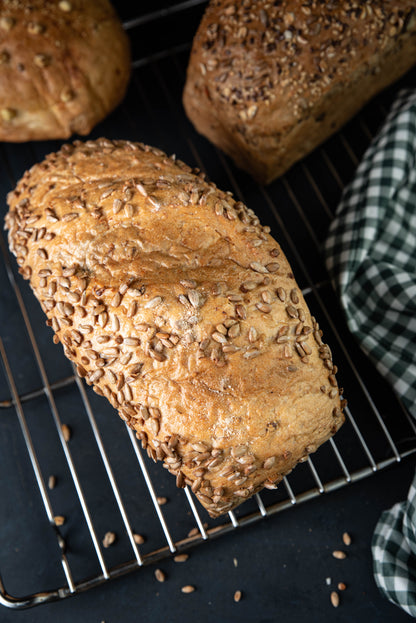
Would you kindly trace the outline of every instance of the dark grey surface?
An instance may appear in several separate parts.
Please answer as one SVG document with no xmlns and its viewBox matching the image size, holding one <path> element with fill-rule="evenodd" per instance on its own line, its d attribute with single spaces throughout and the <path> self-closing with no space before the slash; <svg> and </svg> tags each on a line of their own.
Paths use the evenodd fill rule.
<svg viewBox="0 0 416 623">
<path fill-rule="evenodd" d="M 163 562 L 159 566 L 168 576 L 162 585 L 154 579 L 154 568 L 148 567 L 96 589 L 61 602 L 42 606 L 28 611 L 10 612 L 4 609 L 0 610 L 0 622 L 7 623 L 59 621 L 63 623 L 78 621 L 93 623 L 137 623 L 151 621 L 170 623 L 197 621 L 203 623 L 229 623 L 238 622 L 275 623 L 282 621 L 297 623 L 318 622 L 373 623 L 400 623 L 412 620 L 410 616 L 385 600 L 379 593 L 372 579 L 371 558 L 369 546 L 373 529 L 381 510 L 404 497 L 410 483 L 413 467 L 410 461 L 402 464 L 346 489 L 330 494 L 230 535 L 196 548 L 185 563 Z M 348 586 L 341 596 L 341 603 L 336 611 L 330 603 L 329 593 L 340 580 Z M 348 553 L 346 560 L 336 560 L 330 555 L 334 549 L 345 549 Z M 352 535 L 352 545 L 346 549 L 340 536 L 346 530 Z M 184 596 L 179 589 L 186 584 L 195 585 L 196 592 Z M 237 589 L 243 592 L 242 600 L 235 604 L 232 597 Z M 332 584 L 327 586 L 326 577 L 332 578 Z M 234 567 L 233 558 L 238 560 L 238 566 Z"/>
<path fill-rule="evenodd" d="M 175 623 L 181 621 L 346 621 L 380 623 L 411 619 L 380 596 L 372 580 L 370 547 L 371 535 L 380 511 L 405 497 L 414 469 L 414 456 L 399 465 L 339 490 L 195 547 L 186 563 L 178 564 L 167 558 L 158 564 L 168 575 L 163 585 L 154 580 L 154 565 L 66 600 L 27 611 L 13 612 L 0 606 L 0 621 L 100 621 L 125 623 L 155 620 Z M 327 280 L 319 246 L 325 235 L 343 185 L 350 179 L 371 135 L 377 130 L 400 84 L 393 87 L 369 106 L 338 135 L 267 189 L 268 201 L 264 192 L 193 130 L 182 111 L 181 96 L 188 51 L 184 50 L 135 70 L 127 96 L 120 108 L 92 132 L 92 137 L 127 138 L 154 144 L 192 164 L 202 166 L 220 187 L 239 192 L 282 244 L 302 288 L 321 283 L 306 299 L 323 326 L 341 371 L 339 376 L 355 418 L 377 462 L 392 457 L 392 451 L 327 320 L 320 301 L 335 320 L 340 336 L 401 452 L 415 445 L 411 430 L 395 397 L 351 340 Z M 55 537 L 47 522 L 14 409 L 10 407 L 0 409 L 0 569 L 8 591 L 15 597 L 64 585 Z M 50 494 L 54 512 L 68 517 L 62 531 L 68 543 L 68 555 L 76 581 L 98 574 L 98 566 L 45 395 L 24 403 L 24 411 L 44 477 L 56 473 L 58 486 Z M 104 554 L 110 568 L 131 559 L 131 550 L 86 417 L 84 405 L 74 383 L 53 393 L 62 420 L 74 430 L 70 446 L 100 541 L 106 530 L 116 530 L 118 542 Z M 166 545 L 125 430 L 109 405 L 89 391 L 88 395 L 133 527 L 148 537 L 143 552 Z M 3 264 L 0 259 L 0 332 L 20 395 L 43 385 L 22 317 Z M 189 40 L 204 7 L 200 6 L 168 19 L 163 18 L 130 31 L 135 60 Z M 41 311 L 26 283 L 16 276 L 50 383 L 73 373 L 60 348 L 53 345 Z M 5 196 L 25 169 L 61 144 L 54 142 L 0 146 L 0 196 L 2 217 L 6 212 Z M 160 467 L 147 463 L 159 494 L 170 498 L 164 509 L 174 540 L 181 539 L 195 525 L 181 493 Z M 336 437 L 350 472 L 369 464 L 349 422 Z M 328 444 L 313 458 L 325 483 L 341 475 Z M 290 481 L 297 494 L 316 486 L 307 464 L 297 467 Z M 354 539 L 345 561 L 334 560 L 330 553 L 335 549 L 345 549 L 340 538 L 346 529 Z M 339 580 L 348 584 L 337 611 L 331 607 L 328 595 Z M 138 13 L 131 3 L 118 3 L 121 17 L 128 20 Z M 0 367 L 0 401 L 11 395 Z M 264 496 L 265 504 L 282 498 L 283 488 Z M 187 583 L 197 586 L 194 594 L 182 595 L 179 588 Z M 254 501 L 242 506 L 237 516 L 256 510 Z M 233 603 L 233 593 L 238 589 L 244 593 L 240 604 Z M 321 199 L 312 186 L 303 163 L 322 193 Z M 415 84 L 414 72 L 401 81 L 401 85 Z M 151 8 L 163 8 L 170 3 L 157 2 Z M 332 577 L 332 586 L 326 586 L 325 578 Z"/>
</svg>

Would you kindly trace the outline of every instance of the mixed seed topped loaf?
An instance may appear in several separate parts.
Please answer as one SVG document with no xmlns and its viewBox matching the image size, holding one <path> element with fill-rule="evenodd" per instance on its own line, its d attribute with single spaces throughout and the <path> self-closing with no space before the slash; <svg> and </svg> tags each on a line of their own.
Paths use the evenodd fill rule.
<svg viewBox="0 0 416 623">
<path fill-rule="evenodd" d="M 10 245 L 24 278 L 28 279 L 55 333 L 54 342 L 62 342 L 66 356 L 76 364 L 78 373 L 98 394 L 106 397 L 137 435 L 150 456 L 175 475 L 178 487 L 188 485 L 213 517 L 230 510 L 263 487 L 274 488 L 284 475 L 336 432 L 344 419 L 330 348 L 323 342 L 320 327 L 311 315 L 282 250 L 251 209 L 205 179 L 204 174 L 154 148 L 138 143 L 102 139 L 66 145 L 26 172 L 8 198 L 10 210 L 6 218 Z"/>
<path fill-rule="evenodd" d="M 184 106 L 190 119 L 198 130 L 232 157 L 240 167 L 246 170 L 261 182 L 270 182 L 338 129 L 376 93 L 404 74 L 416 62 L 416 0 L 342 0 L 321 2 L 317 0 L 284 0 L 277 2 L 269 0 L 211 0 L 195 36 L 190 57 L 184 94 Z"/>
<path fill-rule="evenodd" d="M 100 121 L 119 104 L 125 93 L 130 74 L 130 58 L 129 41 L 115 12 L 108 0 L 0 0 L 0 140 L 15 142 L 61 138 L 67 138 L 75 133 L 86 135 Z"/>
</svg>

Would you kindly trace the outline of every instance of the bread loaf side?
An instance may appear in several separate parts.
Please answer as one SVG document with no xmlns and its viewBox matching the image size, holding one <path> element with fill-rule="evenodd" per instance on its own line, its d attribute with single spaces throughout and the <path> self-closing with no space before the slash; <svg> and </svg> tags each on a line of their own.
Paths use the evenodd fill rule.
<svg viewBox="0 0 416 623">
<path fill-rule="evenodd" d="M 246 170 L 262 183 L 268 183 L 283 173 L 336 131 L 379 91 L 403 75 L 416 62 L 416 0 L 370 0 L 358 3 L 345 0 L 326 2 L 291 0 L 275 3 L 264 0 L 246 0 L 237 4 L 232 0 L 211 0 L 195 36 L 189 62 L 183 100 L 186 112 L 196 129 L 232 157 L 238 166 Z"/>
<path fill-rule="evenodd" d="M 162 460 L 180 488 L 188 484 L 212 516 L 228 511 L 264 487 L 274 488 L 283 476 L 337 431 L 344 419 L 330 348 L 324 344 L 318 323 L 311 315 L 282 250 L 252 211 L 205 179 L 204 175 L 158 150 L 135 142 L 101 140 L 67 145 L 27 171 L 8 198 L 10 210 L 6 218 L 10 245 L 23 275 L 29 282 L 66 354 L 76 364 L 78 373 L 100 395 L 105 396 L 134 430 L 151 458 Z"/>
<path fill-rule="evenodd" d="M 129 42 L 120 22 L 108 0 L 81 1 L 77 0 L 3 0 L 0 4 L 0 140 L 14 142 L 63 138 L 67 138 L 75 133 L 83 135 L 88 134 L 94 126 L 119 104 L 125 93 L 130 74 L 130 55 Z"/>
</svg>

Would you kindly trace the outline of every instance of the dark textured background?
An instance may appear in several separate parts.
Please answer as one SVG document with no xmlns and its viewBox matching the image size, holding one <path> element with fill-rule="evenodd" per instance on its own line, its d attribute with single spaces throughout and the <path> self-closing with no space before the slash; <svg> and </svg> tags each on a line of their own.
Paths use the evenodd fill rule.
<svg viewBox="0 0 416 623">
<path fill-rule="evenodd" d="M 12 611 L 0 606 L 0 622 L 40 621 L 125 623 L 154 620 L 166 623 L 255 621 L 325 622 L 383 623 L 411 621 L 406 614 L 386 601 L 379 593 L 372 578 L 370 543 L 374 526 L 382 510 L 405 498 L 414 470 L 413 457 L 368 478 L 202 544 L 190 550 L 189 560 L 179 565 L 169 558 L 66 600 L 25 611 Z M 400 450 L 415 446 L 398 402 L 353 342 L 342 321 L 324 270 L 319 248 L 340 195 L 340 184 L 348 182 L 369 140 L 362 123 L 374 134 L 400 85 L 415 85 L 414 71 L 366 108 L 361 116 L 304 161 L 329 209 L 325 210 L 300 163 L 266 190 L 275 207 L 272 212 L 263 192 L 191 128 L 183 113 L 181 97 L 188 50 L 184 50 L 135 70 L 124 104 L 91 133 L 93 137 L 128 138 L 154 144 L 192 164 L 203 164 L 210 177 L 222 188 L 237 190 L 282 243 L 301 287 L 322 283 L 317 292 L 336 319 L 339 332 Z M 47 523 L 13 407 L 0 409 L 0 570 L 9 594 L 19 596 L 64 585 L 55 538 Z M 44 477 L 56 473 L 58 486 L 50 494 L 54 512 L 68 517 L 62 531 L 68 543 L 68 555 L 76 580 L 99 573 L 45 396 L 24 403 L 24 412 Z M 73 384 L 53 392 L 62 420 L 70 425 L 74 434 L 69 444 L 100 539 L 107 530 L 116 530 L 118 542 L 104 553 L 110 567 L 129 560 L 131 554 L 79 395 Z M 155 543 L 165 544 L 122 424 L 106 402 L 88 391 L 96 419 L 128 512 L 136 530 L 148 536 L 142 552 L 150 552 Z M 41 380 L 13 291 L 0 259 L 0 331 L 18 390 L 20 394 L 41 387 Z M 202 5 L 130 29 L 134 61 L 190 41 L 204 9 Z M 306 299 L 321 321 L 340 367 L 340 378 L 353 413 L 378 462 L 392 455 L 348 364 L 327 323 L 314 293 Z M 61 144 L 57 141 L 26 145 L 0 145 L 0 202 L 2 218 L 6 211 L 5 196 L 25 169 Z M 50 383 L 71 374 L 71 369 L 60 348 L 53 346 L 40 309 L 27 285 L 17 277 Z M 170 501 L 163 507 L 174 539 L 181 539 L 194 524 L 181 495 L 160 467 L 148 464 L 159 495 L 166 495 Z M 349 424 L 335 438 L 351 471 L 369 465 Z M 173 5 L 169 2 L 116 3 L 123 21 Z M 312 458 L 326 481 L 339 476 L 328 446 Z M 299 466 L 290 481 L 298 493 L 315 486 L 306 465 Z M 330 605 L 329 594 L 340 580 L 347 584 L 337 611 Z M 0 367 L 0 402 L 11 395 Z M 153 574 L 157 566 L 166 573 L 166 582 L 158 584 Z M 330 553 L 335 549 L 346 549 L 346 560 L 335 560 Z M 345 530 L 351 534 L 353 544 L 347 549 L 340 538 Z M 184 596 L 179 589 L 187 583 L 196 586 L 196 592 Z M 232 601 L 236 589 L 244 594 L 239 604 Z M 295 207 L 291 192 L 295 192 L 301 211 Z M 328 161 L 336 168 L 331 173 Z"/>
</svg>

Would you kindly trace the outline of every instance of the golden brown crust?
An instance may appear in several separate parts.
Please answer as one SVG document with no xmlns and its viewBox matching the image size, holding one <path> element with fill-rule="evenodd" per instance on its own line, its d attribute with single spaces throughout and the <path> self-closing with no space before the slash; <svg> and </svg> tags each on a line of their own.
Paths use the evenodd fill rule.
<svg viewBox="0 0 416 623">
<path fill-rule="evenodd" d="M 333 435 L 344 421 L 330 348 L 323 343 L 317 322 L 312 318 L 282 250 L 250 210 L 205 180 L 202 174 L 158 150 L 134 142 L 102 140 L 67 145 L 29 170 L 8 197 L 10 210 L 6 218 L 10 244 L 24 277 L 29 281 L 67 355 L 77 366 L 78 373 L 100 394 L 106 396 L 137 434 L 153 459 L 163 459 L 167 469 L 176 475 L 178 486 L 189 484 L 213 517 L 232 508 L 262 487 L 272 487 L 297 463 Z"/>
<path fill-rule="evenodd" d="M 61 138 L 67 138 L 75 133 L 85 135 L 112 110 L 118 105 L 125 93 L 130 74 L 130 53 L 128 39 L 109 1 L 97 0 L 86 2 L 79 0 L 3 0 L 0 5 L 0 140 L 15 142 Z"/>
<path fill-rule="evenodd" d="M 275 3 L 265 0 L 249 0 L 239 3 L 229 0 L 211 0 L 195 37 L 191 53 L 183 99 L 185 111 L 197 130 L 234 158 L 238 166 L 248 171 L 261 182 L 269 183 L 337 130 L 375 94 L 402 75 L 414 64 L 416 55 L 416 0 L 374 0 L 357 3 L 346 0 L 327 2 L 292 0 Z"/>
</svg>

